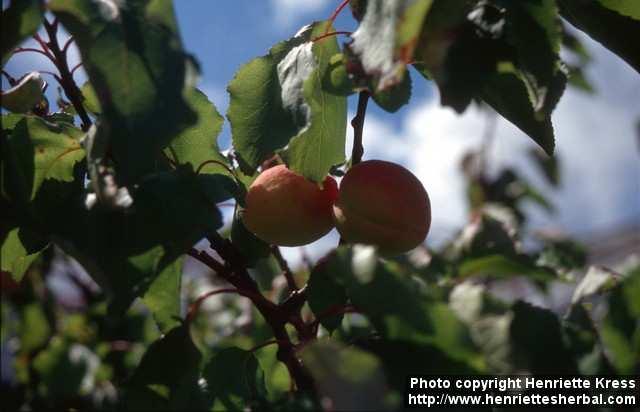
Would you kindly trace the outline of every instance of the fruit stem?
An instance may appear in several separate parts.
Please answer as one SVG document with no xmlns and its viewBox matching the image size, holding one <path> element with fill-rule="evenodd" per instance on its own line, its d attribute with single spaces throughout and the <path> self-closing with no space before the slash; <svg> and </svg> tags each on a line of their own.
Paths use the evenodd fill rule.
<svg viewBox="0 0 640 412">
<path fill-rule="evenodd" d="M 351 122 L 351 124 L 354 130 L 354 139 L 351 160 L 351 167 L 352 167 L 360 162 L 364 153 L 364 149 L 362 141 L 363 135 L 363 130 L 367 106 L 368 100 L 370 95 L 368 91 L 363 91 L 359 93 L 357 112 Z"/>
</svg>

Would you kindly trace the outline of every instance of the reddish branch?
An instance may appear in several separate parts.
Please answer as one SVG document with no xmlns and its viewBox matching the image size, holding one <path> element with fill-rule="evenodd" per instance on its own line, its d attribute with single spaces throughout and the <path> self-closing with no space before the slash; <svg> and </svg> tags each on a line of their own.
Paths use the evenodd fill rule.
<svg viewBox="0 0 640 412">
<path fill-rule="evenodd" d="M 342 10 L 348 5 L 350 0 L 343 0 L 333 12 L 331 16 L 329 17 L 327 27 L 325 34 L 326 34 L 333 23 Z"/>
<path fill-rule="evenodd" d="M 249 274 L 242 256 L 228 240 L 223 238 L 217 233 L 212 233 L 207 237 L 211 246 L 222 258 L 227 263 L 223 264 L 204 251 L 191 250 L 189 254 L 211 268 L 219 276 L 235 287 L 239 292 L 249 298 L 271 328 L 278 346 L 277 359 L 285 364 L 298 389 L 310 392 L 314 391 L 313 381 L 308 373 L 302 366 L 295 353 L 295 346 L 292 342 L 285 327 L 288 322 L 295 326 L 302 340 L 309 339 L 313 336 L 311 328 L 303 322 L 299 312 L 293 312 L 292 309 L 301 307 L 297 303 L 300 293 L 294 293 L 279 306 L 264 297 L 253 279 Z M 291 299 L 297 304 L 291 304 Z"/>
<path fill-rule="evenodd" d="M 229 288 L 225 289 L 220 289 L 208 292 L 198 297 L 189 307 L 186 319 L 186 323 L 191 323 L 197 314 L 202 303 L 209 297 L 224 293 L 234 293 L 242 295 L 240 291 L 234 288 Z"/>
<path fill-rule="evenodd" d="M 44 18 L 44 27 L 49 37 L 49 42 L 44 42 L 37 33 L 34 37 L 41 46 L 46 54 L 48 54 L 53 63 L 59 71 L 60 77 L 59 82 L 67 98 L 73 105 L 81 121 L 81 126 L 84 131 L 88 130 L 92 123 L 90 118 L 82 103 L 83 99 L 81 92 L 74 80 L 72 72 L 69 67 L 66 53 L 70 43 L 68 40 L 64 48 L 60 47 L 57 37 L 58 25 L 58 20 L 51 22 Z"/>
</svg>

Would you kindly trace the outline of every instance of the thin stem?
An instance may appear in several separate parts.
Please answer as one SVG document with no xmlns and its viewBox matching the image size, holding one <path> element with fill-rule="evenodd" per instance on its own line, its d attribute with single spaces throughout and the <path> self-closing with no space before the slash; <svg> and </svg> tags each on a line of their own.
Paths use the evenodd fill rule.
<svg viewBox="0 0 640 412">
<path fill-rule="evenodd" d="M 61 80 L 61 79 L 59 75 L 53 72 L 45 70 L 38 70 L 38 73 L 42 74 L 46 74 L 51 76 L 55 78 L 60 84 Z"/>
<path fill-rule="evenodd" d="M 12 54 L 17 54 L 27 52 L 31 52 L 38 53 L 43 55 L 53 62 L 55 65 L 55 59 L 48 53 L 42 50 L 33 48 L 26 48 L 20 47 L 13 50 Z"/>
<path fill-rule="evenodd" d="M 332 36 L 339 35 L 352 35 L 352 32 L 348 31 L 335 31 L 333 32 L 329 32 L 314 38 L 311 41 L 314 43 L 321 40 Z"/>
<path fill-rule="evenodd" d="M 7 79 L 11 87 L 15 85 L 17 82 L 9 73 L 4 70 L 2 70 L 2 75 L 4 75 Z"/>
<path fill-rule="evenodd" d="M 294 291 L 298 290 L 298 288 L 293 277 L 293 274 L 287 262 L 284 258 L 278 246 L 275 245 L 271 246 L 271 251 L 283 273 L 290 291 Z"/>
<path fill-rule="evenodd" d="M 78 63 L 70 70 L 70 73 L 73 75 L 74 72 L 84 64 L 81 62 Z"/>
<path fill-rule="evenodd" d="M 196 170 L 196 174 L 200 174 L 202 170 L 206 165 L 211 164 L 215 164 L 219 165 L 229 172 L 231 175 L 235 177 L 235 174 L 233 170 L 223 163 L 217 160 L 211 159 L 205 161 L 198 166 Z"/>
<path fill-rule="evenodd" d="M 224 289 L 220 289 L 208 292 L 198 297 L 189 307 L 186 319 L 186 324 L 191 324 L 197 313 L 202 303 L 209 297 L 225 293 L 234 293 L 242 295 L 241 291 L 235 288 L 228 288 Z"/>
<path fill-rule="evenodd" d="M 54 59 L 54 63 L 60 74 L 61 79 L 60 83 L 68 99 L 73 105 L 81 120 L 83 130 L 86 131 L 90 128 L 92 122 L 82 103 L 83 96 L 73 78 L 73 75 L 69 69 L 68 63 L 65 55 L 58 44 L 57 35 L 58 23 L 56 19 L 51 23 L 45 18 L 43 23 L 49 37 L 49 42 L 44 44 L 53 55 Z M 36 35 L 36 40 L 42 44 L 44 42 Z"/>
<path fill-rule="evenodd" d="M 74 40 L 73 36 L 70 36 L 67 40 L 62 48 L 62 53 L 66 55 L 67 52 L 70 46 Z"/>
<path fill-rule="evenodd" d="M 339 5 L 333 12 L 331 16 L 329 17 L 327 27 L 325 33 L 325 34 L 328 32 L 329 28 L 333 23 L 342 10 L 348 5 L 350 0 L 343 0 Z"/>
<path fill-rule="evenodd" d="M 42 50 L 54 63 L 55 65 L 55 56 L 53 55 L 52 54 L 48 44 L 42 39 L 38 33 L 35 33 L 32 37 L 38 42 Z"/>
<path fill-rule="evenodd" d="M 354 130 L 354 139 L 352 151 L 351 162 L 352 167 L 360 162 L 364 153 L 363 140 L 363 130 L 367 106 L 368 100 L 370 95 L 368 91 L 363 91 L 359 93 L 357 112 L 351 122 L 351 124 Z"/>
</svg>

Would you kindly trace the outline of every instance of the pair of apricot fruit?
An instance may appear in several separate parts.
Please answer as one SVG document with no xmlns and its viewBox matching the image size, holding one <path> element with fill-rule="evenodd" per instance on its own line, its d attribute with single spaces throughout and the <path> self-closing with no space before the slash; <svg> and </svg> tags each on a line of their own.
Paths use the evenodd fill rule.
<svg viewBox="0 0 640 412">
<path fill-rule="evenodd" d="M 429 197 L 421 182 L 409 171 L 400 165 L 380 160 L 369 160 L 353 166 L 343 177 L 339 190 L 335 180 L 328 175 L 321 185 L 312 182 L 282 165 L 272 167 L 262 172 L 249 188 L 242 217 L 245 226 L 259 238 L 269 243 L 284 246 L 299 246 L 313 242 L 327 233 L 335 226 L 344 240 L 350 243 L 362 243 L 376 246 L 380 254 L 387 256 L 395 255 L 411 250 L 424 241 L 429 230 L 431 218 Z"/>
</svg>

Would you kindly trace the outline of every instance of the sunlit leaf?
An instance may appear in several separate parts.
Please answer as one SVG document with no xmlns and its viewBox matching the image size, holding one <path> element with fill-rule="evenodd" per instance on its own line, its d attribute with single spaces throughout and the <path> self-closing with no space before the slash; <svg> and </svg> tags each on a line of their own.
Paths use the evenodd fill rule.
<svg viewBox="0 0 640 412">
<path fill-rule="evenodd" d="M 158 169 L 158 152 L 165 147 L 175 135 L 198 120 L 186 101 L 185 93 L 190 93 L 193 67 L 182 47 L 174 16 L 172 1 L 156 1 L 150 2 L 137 0 L 123 5 L 118 2 L 95 2 L 56 0 L 49 2 L 49 8 L 73 36 L 79 48 L 84 68 L 100 102 L 101 114 L 101 125 L 107 134 L 118 177 L 124 185 L 139 181 L 142 176 Z"/>
</svg>

